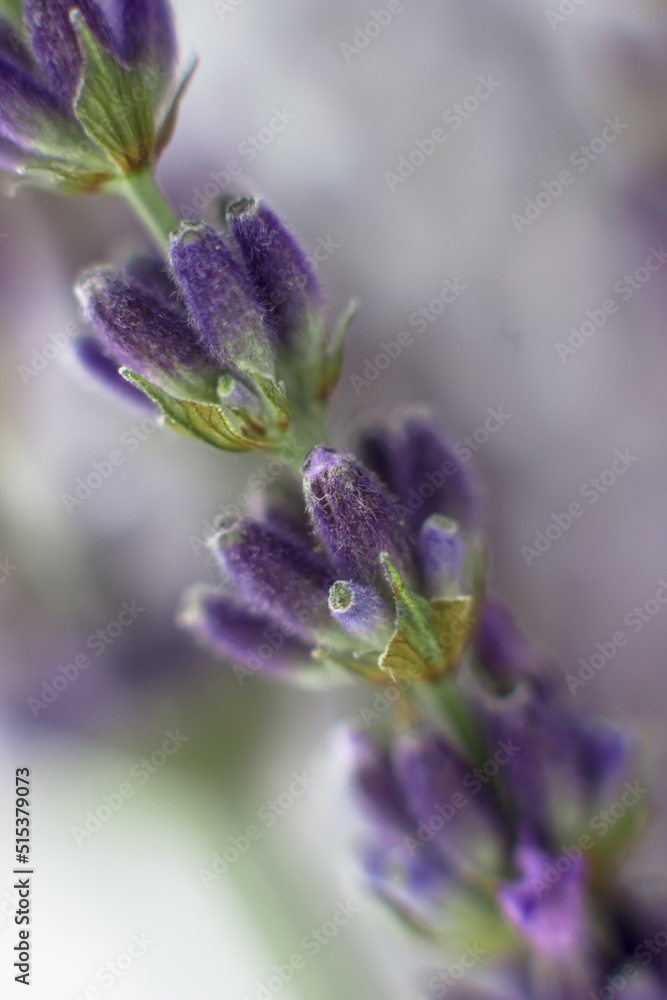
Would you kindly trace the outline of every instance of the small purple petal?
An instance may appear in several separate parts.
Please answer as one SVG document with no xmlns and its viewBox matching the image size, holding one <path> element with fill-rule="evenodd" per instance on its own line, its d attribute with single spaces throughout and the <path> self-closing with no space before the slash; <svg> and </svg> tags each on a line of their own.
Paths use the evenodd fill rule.
<svg viewBox="0 0 667 1000">
<path fill-rule="evenodd" d="M 409 580 L 415 576 L 409 543 L 403 524 L 389 495 L 379 480 L 350 455 L 343 455 L 320 445 L 311 451 L 302 466 L 306 502 L 317 533 L 329 558 L 341 577 L 369 584 L 380 580 L 380 553 L 387 552 L 399 572 Z"/>
<path fill-rule="evenodd" d="M 155 406 L 143 392 L 129 382 L 119 374 L 119 361 L 111 358 L 105 353 L 98 341 L 90 337 L 81 337 L 75 343 L 76 354 L 85 369 L 101 382 L 116 393 L 135 405 L 149 412 L 155 412 Z M 128 357 L 127 364 L 131 363 Z"/>
<path fill-rule="evenodd" d="M 264 672 L 271 675 L 292 676 L 298 668 L 312 666 L 309 648 L 293 637 L 278 629 L 270 618 L 256 614 L 217 592 L 201 590 L 189 596 L 179 618 L 179 623 L 194 632 L 199 641 L 217 655 L 248 670 Z"/>
<path fill-rule="evenodd" d="M 129 358 L 131 367 L 150 378 L 164 374 L 177 380 L 187 374 L 202 378 L 216 371 L 214 361 L 206 353 L 191 328 L 176 311 L 166 306 L 160 298 L 144 289 L 138 284 L 119 275 L 110 268 L 100 268 L 86 273 L 76 289 L 86 316 L 104 347 L 124 364 Z"/>
<path fill-rule="evenodd" d="M 444 516 L 435 514 L 428 518 L 422 525 L 419 536 L 419 559 L 425 591 L 428 597 L 444 596 L 452 587 L 457 588 L 462 573 L 465 555 L 465 548 L 457 524 Z"/>
<path fill-rule="evenodd" d="M 117 0 L 117 18 L 120 24 L 122 58 L 129 65 L 134 66 L 146 62 L 155 61 L 167 81 L 174 70 L 176 58 L 176 42 L 172 9 L 168 0 Z"/>
<path fill-rule="evenodd" d="M 170 258 L 175 280 L 182 294 L 192 321 L 207 349 L 225 366 L 248 366 L 268 375 L 273 367 L 271 339 L 264 314 L 255 298 L 253 289 L 245 273 L 234 258 L 223 237 L 211 227 L 202 223 L 183 224 L 171 238 Z"/>
<path fill-rule="evenodd" d="M 373 588 L 358 584 L 353 581 L 335 581 L 329 592 L 328 604 L 332 615 L 345 630 L 354 634 L 373 636 L 380 629 L 389 625 L 391 620 L 385 602 Z"/>
<path fill-rule="evenodd" d="M 111 32 L 102 12 L 93 0 L 23 0 L 24 19 L 29 36 L 31 49 L 49 87 L 63 107 L 71 107 L 77 91 L 83 65 L 83 59 L 70 18 L 70 12 L 75 8 L 80 11 L 88 27 L 101 45 L 111 51 L 114 46 Z"/>
<path fill-rule="evenodd" d="M 532 846 L 521 846 L 516 853 L 516 864 L 521 876 L 516 882 L 502 884 L 497 893 L 498 903 L 508 919 L 525 937 L 537 951 L 551 958 L 572 958 L 584 948 L 587 936 L 584 904 L 585 888 L 585 867 L 582 860 L 574 861 L 562 872 L 553 864 L 561 858 L 552 858 Z"/>
<path fill-rule="evenodd" d="M 239 247 L 245 265 L 249 273 L 259 299 L 269 315 L 280 343 L 288 348 L 307 322 L 309 314 L 322 310 L 322 292 L 311 261 L 287 227 L 265 204 L 247 198 L 228 207 L 228 216 L 231 221 L 231 232 Z"/>
<path fill-rule="evenodd" d="M 272 620 L 290 628 L 293 634 L 312 642 L 313 630 L 330 623 L 326 601 L 329 588 L 334 581 L 330 570 L 317 556 L 297 540 L 270 526 L 247 518 L 231 518 L 224 521 L 214 543 L 220 562 L 230 581 L 254 613 L 269 616 Z"/>
</svg>

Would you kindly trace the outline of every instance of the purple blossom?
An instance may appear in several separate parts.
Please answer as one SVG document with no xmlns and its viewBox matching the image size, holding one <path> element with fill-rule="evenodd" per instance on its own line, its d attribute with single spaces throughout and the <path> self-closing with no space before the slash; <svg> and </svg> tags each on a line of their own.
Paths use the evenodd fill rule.
<svg viewBox="0 0 667 1000">
<path fill-rule="evenodd" d="M 163 76 L 170 77 L 175 67 L 176 55 L 176 43 L 171 5 L 165 0 L 116 0 L 117 19 L 120 23 L 120 47 L 123 60 L 130 65 L 136 65 L 155 60 Z"/>
<path fill-rule="evenodd" d="M 77 290 L 84 312 L 104 350 L 121 365 L 125 365 L 154 380 L 198 380 L 203 384 L 216 382 L 221 372 L 214 359 L 206 350 L 178 310 L 171 307 L 159 296 L 143 287 L 136 281 L 119 275 L 110 268 L 99 268 L 85 274 L 78 285 Z"/>
<path fill-rule="evenodd" d="M 335 581 L 329 592 L 328 604 L 332 615 L 347 632 L 371 637 L 380 629 L 391 624 L 386 604 L 379 594 L 371 587 L 365 586 L 352 581 Z"/>
<path fill-rule="evenodd" d="M 310 649 L 292 635 L 286 634 L 286 630 L 277 630 L 275 622 L 270 617 L 252 612 L 246 607 L 214 590 L 194 592 L 186 598 L 179 619 L 181 625 L 193 630 L 201 643 L 221 658 L 252 672 L 259 671 L 271 676 L 289 677 L 294 675 L 298 667 L 307 668 L 310 663 Z"/>
<path fill-rule="evenodd" d="M 517 849 L 515 857 L 516 866 L 520 874 L 517 881 L 501 885 L 497 892 L 499 904 L 511 924 L 517 928 L 537 951 L 553 959 L 567 957 L 571 960 L 584 949 L 587 938 L 587 920 L 585 910 L 585 867 L 582 860 L 572 861 L 562 874 L 554 864 L 558 860 L 531 846 L 522 846 Z"/>
<path fill-rule="evenodd" d="M 242 199 L 229 207 L 230 228 L 258 297 L 270 318 L 279 343 L 286 347 L 293 346 L 296 337 L 308 323 L 311 313 L 321 314 L 323 304 L 321 289 L 312 264 L 292 233 L 266 204 L 249 199 Z"/>
<path fill-rule="evenodd" d="M 223 569 L 230 581 L 254 613 L 266 615 L 273 621 L 286 627 L 305 641 L 312 640 L 314 630 L 331 622 L 327 606 L 328 589 L 335 580 L 327 564 L 297 540 L 268 525 L 246 518 L 230 518 L 223 522 L 214 544 Z"/>
<path fill-rule="evenodd" d="M 422 525 L 419 536 L 419 560 L 425 592 L 433 598 L 452 590 L 456 593 L 463 568 L 465 553 L 464 543 L 456 523 L 438 513 L 430 516 Z"/>
<path fill-rule="evenodd" d="M 70 12 L 75 8 L 80 11 L 88 27 L 101 46 L 112 52 L 115 46 L 110 27 L 99 6 L 91 0 L 23 0 L 24 21 L 28 33 L 31 51 L 44 81 L 63 108 L 72 108 L 83 68 L 84 61 L 70 18 Z"/>
<path fill-rule="evenodd" d="M 433 514 L 442 514 L 457 522 L 464 529 L 477 525 L 479 518 L 478 507 L 470 481 L 455 451 L 447 445 L 430 420 L 420 414 L 409 414 L 392 428 L 368 428 L 359 441 L 359 455 L 371 470 L 377 473 L 389 489 L 398 499 L 405 513 L 406 524 L 415 538 L 424 521 Z"/>
<path fill-rule="evenodd" d="M 307 506 L 317 533 L 331 562 L 341 577 L 368 584 L 380 581 L 380 553 L 387 552 L 395 563 L 397 569 L 409 579 L 414 579 L 415 573 L 409 540 L 390 496 L 379 480 L 350 455 L 342 455 L 324 447 L 316 447 L 311 452 L 303 464 L 304 488 Z"/>
<path fill-rule="evenodd" d="M 76 340 L 75 345 L 76 354 L 84 369 L 90 373 L 94 378 L 108 386 L 114 393 L 135 405 L 150 412 L 155 412 L 155 406 L 146 395 L 120 375 L 118 361 L 105 352 L 99 341 L 91 337 L 81 337 Z"/>
<path fill-rule="evenodd" d="M 271 333 L 264 313 L 255 297 L 251 282 L 242 267 L 237 263 L 225 238 L 211 227 L 202 223 L 186 223 L 172 235 L 170 257 L 174 278 L 186 304 L 191 322 L 209 353 L 224 367 L 239 366 L 270 374 L 273 368 L 273 351 Z"/>
</svg>

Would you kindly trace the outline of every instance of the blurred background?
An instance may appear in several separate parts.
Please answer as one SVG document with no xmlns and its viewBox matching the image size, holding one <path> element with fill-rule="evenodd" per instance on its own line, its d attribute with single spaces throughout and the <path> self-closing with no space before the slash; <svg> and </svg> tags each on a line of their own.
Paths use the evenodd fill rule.
<svg viewBox="0 0 667 1000">
<path fill-rule="evenodd" d="M 667 7 L 662 0 L 382 0 L 374 4 L 297 0 L 176 0 L 182 59 L 201 58 L 159 178 L 180 214 L 210 212 L 234 160 L 242 165 L 233 190 L 265 196 L 316 257 L 333 318 L 355 294 L 361 301 L 331 419 L 332 442 L 345 447 L 360 421 L 413 401 L 432 405 L 456 441 L 473 438 L 469 468 L 484 499 L 493 591 L 511 605 L 523 627 L 563 663 L 563 684 L 622 628 L 630 638 L 571 698 L 621 721 L 640 740 L 656 806 L 655 828 L 634 868 L 635 879 L 660 877 L 667 782 L 665 739 L 667 612 L 650 602 L 667 576 L 667 392 Z M 351 861 L 355 831 L 337 777 L 337 729 L 372 701 L 371 690 L 356 686 L 325 694 L 236 678 L 224 665 L 206 658 L 172 622 L 183 586 L 211 578 L 204 541 L 214 518 L 237 500 L 263 459 L 227 456 L 161 431 L 90 384 L 73 363 L 70 340 L 80 321 L 69 287 L 81 267 L 145 248 L 144 238 L 122 205 L 107 199 L 69 202 L 24 190 L 0 202 L 1 449 L 0 500 L 0 697 L 2 758 L 0 832 L 0 976 L 8 986 L 15 940 L 12 859 L 14 769 L 31 767 L 35 875 L 33 997 L 95 1000 L 113 990 L 114 1000 L 378 998 L 416 1000 L 434 957 L 417 949 L 365 895 Z M 333 917 L 342 903 L 359 910 L 316 954 L 301 942 Z M 540 552 L 535 540 L 577 500 L 584 513 Z M 297 952 L 308 956 L 303 969 L 276 990 L 266 984 Z M 115 450 L 124 460 L 92 490 L 80 486 Z M 411 340 L 387 368 L 374 361 L 402 330 Z M 495 433 L 482 432 L 490 410 L 505 415 Z M 246 830 L 254 824 L 261 834 L 246 853 Z M 134 609 L 129 626 L 116 624 L 125 605 Z"/>
</svg>

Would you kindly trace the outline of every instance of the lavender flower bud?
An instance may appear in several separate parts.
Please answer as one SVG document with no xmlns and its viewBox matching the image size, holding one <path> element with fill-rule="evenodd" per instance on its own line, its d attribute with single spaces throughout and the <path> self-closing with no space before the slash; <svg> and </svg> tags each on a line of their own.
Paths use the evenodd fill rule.
<svg viewBox="0 0 667 1000">
<path fill-rule="evenodd" d="M 369 735 L 355 729 L 350 729 L 347 735 L 351 752 L 350 783 L 353 795 L 365 815 L 381 828 L 389 828 L 400 835 L 411 828 L 411 819 L 406 807 L 403 790 L 396 778 L 390 752 Z"/>
<path fill-rule="evenodd" d="M 309 315 L 322 310 L 322 293 L 313 266 L 298 242 L 285 225 L 265 204 L 244 198 L 228 208 L 232 235 L 237 243 L 258 297 L 271 319 L 279 343 L 286 347 L 292 346 L 296 337 L 308 323 Z"/>
<path fill-rule="evenodd" d="M 26 152 L 42 152 L 46 155 L 58 155 L 64 145 L 77 141 L 86 142 L 84 134 L 64 112 L 57 98 L 49 91 L 31 77 L 28 71 L 0 56 L 0 135 Z"/>
<path fill-rule="evenodd" d="M 185 301 L 191 319 L 208 351 L 225 367 L 240 367 L 269 375 L 273 373 L 273 353 L 270 332 L 263 312 L 255 298 L 253 289 L 246 275 L 233 256 L 222 236 L 211 227 L 202 223 L 186 223 L 172 236 L 170 256 L 174 277 Z"/>
<path fill-rule="evenodd" d="M 477 507 L 470 483 L 457 456 L 436 431 L 429 420 L 420 415 L 412 415 L 403 419 L 395 430 L 367 429 L 361 438 L 359 449 L 364 460 L 383 480 L 392 493 L 396 494 L 406 510 L 406 525 L 416 537 L 422 523 L 430 516 L 437 513 L 447 515 L 465 529 L 477 521 Z"/>
<path fill-rule="evenodd" d="M 430 597 L 438 597 L 457 592 L 464 564 L 465 548 L 457 524 L 444 516 L 436 514 L 428 518 L 422 525 L 419 536 L 419 547 L 420 565 L 425 592 Z"/>
<path fill-rule="evenodd" d="M 342 455 L 320 445 L 311 451 L 302 466 L 306 502 L 317 533 L 331 562 L 342 577 L 368 584 L 381 583 L 380 554 L 386 551 L 399 572 L 409 579 L 415 576 L 408 538 L 390 497 L 378 479 L 349 455 Z"/>
<path fill-rule="evenodd" d="M 199 342 L 192 329 L 180 315 L 138 284 L 119 275 L 110 268 L 99 268 L 86 273 L 76 289 L 86 316 L 104 347 L 121 362 L 152 379 L 164 377 L 177 383 L 184 380 L 216 381 L 220 374 L 215 362 Z"/>
<path fill-rule="evenodd" d="M 346 631 L 371 638 L 376 635 L 389 625 L 391 620 L 385 602 L 373 588 L 358 584 L 353 581 L 335 581 L 329 592 L 328 605 L 332 615 Z"/>
<path fill-rule="evenodd" d="M 245 518 L 231 518 L 223 522 L 213 543 L 221 564 L 229 579 L 255 613 L 264 615 L 292 630 L 291 633 L 312 642 L 313 631 L 330 623 L 326 601 L 329 588 L 334 581 L 331 573 L 326 564 L 297 540 L 268 525 Z"/>
<path fill-rule="evenodd" d="M 119 17 L 122 37 L 121 52 L 123 60 L 129 65 L 134 66 L 144 63 L 155 63 L 159 69 L 162 78 L 168 80 L 174 69 L 176 58 L 176 41 L 174 31 L 173 16 L 170 5 L 166 0 L 119 0 Z"/>
<path fill-rule="evenodd" d="M 71 10 L 75 7 L 80 11 L 89 29 L 100 44 L 109 51 L 115 47 L 110 30 L 99 7 L 90 0 L 24 0 L 23 7 L 25 24 L 29 34 L 31 50 L 49 88 L 64 108 L 71 107 L 79 85 L 83 64 L 83 58 L 70 17 Z"/>
<path fill-rule="evenodd" d="M 98 380 L 103 383 L 115 393 L 124 398 L 129 402 L 149 412 L 155 412 L 155 407 L 152 401 L 139 389 L 130 383 L 119 374 L 119 360 L 111 358 L 104 351 L 98 341 L 91 337 L 80 337 L 75 342 L 75 348 L 76 354 L 83 367 Z M 126 363 L 131 364 L 129 357 Z"/>
<path fill-rule="evenodd" d="M 571 961 L 585 948 L 587 933 L 584 905 L 585 885 L 585 868 L 582 860 L 575 861 L 554 881 L 551 875 L 553 861 L 549 856 L 532 846 L 521 846 L 516 852 L 516 864 L 520 874 L 518 881 L 502 884 L 497 893 L 498 902 L 506 917 L 538 952 L 553 959 L 568 957 Z"/>
<path fill-rule="evenodd" d="M 197 589 L 187 596 L 178 619 L 181 626 L 192 630 L 202 644 L 218 655 L 245 670 L 265 672 L 270 675 L 291 676 L 300 668 L 312 665 L 309 648 L 292 636 L 286 635 L 284 630 L 277 632 L 274 622 L 268 617 L 253 612 L 215 591 Z"/>
</svg>

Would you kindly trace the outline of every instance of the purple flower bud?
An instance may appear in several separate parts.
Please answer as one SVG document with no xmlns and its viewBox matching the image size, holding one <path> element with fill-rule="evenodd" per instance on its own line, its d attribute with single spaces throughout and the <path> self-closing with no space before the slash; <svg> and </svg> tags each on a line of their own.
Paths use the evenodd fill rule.
<svg viewBox="0 0 667 1000">
<path fill-rule="evenodd" d="M 49 91 L 34 80 L 31 75 L 19 66 L 0 55 L 0 135 L 25 151 L 48 148 L 51 153 L 55 153 L 59 134 L 64 133 L 70 138 L 78 126 L 64 114 L 57 100 Z M 80 140 L 85 141 L 83 131 Z"/>
<path fill-rule="evenodd" d="M 443 859 L 427 845 L 417 851 L 411 851 L 404 841 L 389 837 L 381 837 L 363 854 L 363 866 L 369 885 L 378 897 L 390 906 L 406 913 L 427 924 L 432 920 L 437 921 L 442 906 L 454 886 L 450 873 Z"/>
<path fill-rule="evenodd" d="M 347 734 L 351 752 L 351 766 L 350 785 L 354 798 L 366 817 L 379 827 L 400 834 L 412 829 L 411 818 L 407 810 L 403 792 L 394 772 L 391 754 L 369 735 L 355 729 L 350 729 Z"/>
<path fill-rule="evenodd" d="M 185 316 L 185 306 L 168 270 L 161 260 L 145 255 L 137 255 L 129 259 L 123 270 L 125 276 L 141 285 L 148 291 L 162 298 L 164 304 Z"/>
<path fill-rule="evenodd" d="M 533 675 L 538 664 L 533 648 L 516 624 L 512 615 L 504 605 L 495 599 L 488 599 L 485 604 L 481 621 L 475 641 L 476 654 L 483 669 L 494 681 L 513 686 L 521 679 Z"/>
<path fill-rule="evenodd" d="M 255 298 L 253 289 L 245 273 L 234 258 L 223 237 L 211 227 L 202 223 L 186 223 L 172 236 L 170 255 L 174 277 L 185 301 L 191 320 L 207 349 L 224 367 L 239 366 L 252 368 L 264 374 L 271 374 L 273 366 L 273 355 L 270 335 L 263 311 Z"/>
<path fill-rule="evenodd" d="M 119 361 L 106 355 L 98 341 L 90 337 L 79 337 L 75 343 L 75 350 L 78 358 L 85 369 L 119 396 L 149 412 L 155 412 L 155 407 L 151 400 L 139 389 L 130 383 L 119 374 Z M 128 357 L 127 364 L 131 363 Z"/>
<path fill-rule="evenodd" d="M 457 524 L 448 518 L 436 514 L 428 518 L 422 525 L 419 536 L 419 558 L 425 592 L 430 597 L 443 596 L 452 589 L 456 590 L 462 573 L 465 554 L 465 549 Z"/>
<path fill-rule="evenodd" d="M 136 283 L 119 275 L 110 268 L 100 268 L 86 273 L 76 289 L 86 316 L 102 344 L 111 355 L 147 377 L 155 379 L 161 375 L 178 380 L 185 377 L 216 378 L 220 373 L 186 321 L 174 310 L 165 305 L 162 300 Z"/>
<path fill-rule="evenodd" d="M 464 528 L 474 524 L 477 516 L 476 504 L 470 483 L 454 451 L 446 445 L 429 420 L 419 415 L 412 415 L 403 419 L 395 430 L 367 429 L 362 436 L 359 446 L 360 454 L 368 466 L 381 477 L 389 489 L 396 495 L 407 510 L 406 523 L 415 537 L 422 523 L 431 515 L 438 513 L 448 516 Z"/>
<path fill-rule="evenodd" d="M 517 849 L 515 858 L 520 877 L 516 882 L 502 884 L 497 893 L 498 902 L 506 917 L 538 952 L 551 958 L 573 959 L 584 948 L 587 939 L 584 903 L 585 887 L 585 867 L 582 860 L 573 861 L 564 872 L 555 869 L 553 859 L 533 846 L 523 846 Z M 555 870 L 558 877 L 557 881 L 552 877 Z"/>
<path fill-rule="evenodd" d="M 477 512 L 475 500 L 469 480 L 456 454 L 444 441 L 427 419 L 415 416 L 407 419 L 403 424 L 404 438 L 404 468 L 401 487 L 401 494 L 407 507 L 414 511 L 412 519 L 415 531 L 431 514 L 440 513 L 450 517 L 465 528 L 475 521 Z"/>
<path fill-rule="evenodd" d="M 335 581 L 329 592 L 328 604 L 332 615 L 345 630 L 352 633 L 371 637 L 384 627 L 388 626 L 391 620 L 385 602 L 373 588 L 350 581 Z"/>
<path fill-rule="evenodd" d="M 254 613 L 216 591 L 198 589 L 187 596 L 179 617 L 179 624 L 193 631 L 199 641 L 217 655 L 248 670 L 265 672 L 270 675 L 293 676 L 299 667 L 307 668 L 312 665 L 309 648 L 283 630 L 277 630 L 275 624 L 270 618 Z"/>
<path fill-rule="evenodd" d="M 402 523 L 388 493 L 377 478 L 349 455 L 343 455 L 320 445 L 311 451 L 302 466 L 306 502 L 317 533 L 331 562 L 342 577 L 368 584 L 381 581 L 380 553 L 387 552 L 398 571 L 408 579 L 415 578 L 409 542 Z"/>
<path fill-rule="evenodd" d="M 312 641 L 314 630 L 330 623 L 326 600 L 329 588 L 333 582 L 333 576 L 325 563 L 297 540 L 268 525 L 246 518 L 230 518 L 223 522 L 220 530 L 214 541 L 215 548 L 223 568 L 232 584 L 255 613 L 269 616 L 274 621 L 284 625 L 306 641 Z"/>
<path fill-rule="evenodd" d="M 406 731 L 397 737 L 394 747 L 394 768 L 401 785 L 408 809 L 414 821 L 414 835 L 420 844 L 431 840 L 452 868 L 470 860 L 491 863 L 490 847 L 503 844 L 503 828 L 488 790 L 478 782 L 474 804 L 470 798 L 470 767 L 439 733 L 425 726 Z"/>
<path fill-rule="evenodd" d="M 171 5 L 167 0 L 117 0 L 121 39 L 121 56 L 128 65 L 135 66 L 142 63 L 155 61 L 167 81 L 172 74 L 176 58 L 176 43 Z"/>
<path fill-rule="evenodd" d="M 93 0 L 23 0 L 24 21 L 29 34 L 31 50 L 49 88 L 58 99 L 63 107 L 71 107 L 78 87 L 83 65 L 83 59 L 70 18 L 70 12 L 75 8 L 80 11 L 88 27 L 100 44 L 109 50 L 115 48 L 111 32 L 101 10 Z"/>
<path fill-rule="evenodd" d="M 231 220 L 231 231 L 237 243 L 259 299 L 271 319 L 279 342 L 288 348 L 308 321 L 309 313 L 322 310 L 322 292 L 312 264 L 295 238 L 283 223 L 265 204 L 244 198 L 229 207 L 228 214 Z"/>
<path fill-rule="evenodd" d="M 254 495 L 250 510 L 253 516 L 258 520 L 263 520 L 285 533 L 299 540 L 310 548 L 312 543 L 312 529 L 306 511 L 301 484 L 293 473 L 285 467 L 280 460 L 274 458 L 270 460 L 267 467 L 258 471 L 256 475 L 260 482 L 266 484 L 261 493 Z"/>
</svg>

